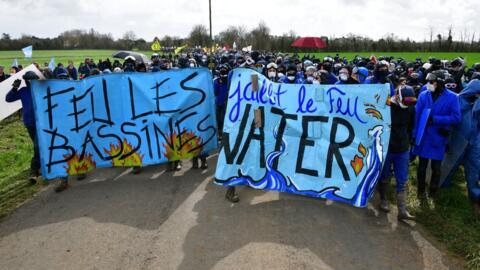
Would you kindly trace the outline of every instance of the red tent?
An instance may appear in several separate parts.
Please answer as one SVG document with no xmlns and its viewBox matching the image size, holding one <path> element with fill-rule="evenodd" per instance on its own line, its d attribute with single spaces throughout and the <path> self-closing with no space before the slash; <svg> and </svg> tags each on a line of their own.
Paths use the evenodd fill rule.
<svg viewBox="0 0 480 270">
<path fill-rule="evenodd" d="M 325 40 L 319 37 L 301 37 L 293 42 L 291 46 L 293 47 L 304 48 L 315 48 L 322 49 L 327 47 L 327 44 Z"/>
</svg>

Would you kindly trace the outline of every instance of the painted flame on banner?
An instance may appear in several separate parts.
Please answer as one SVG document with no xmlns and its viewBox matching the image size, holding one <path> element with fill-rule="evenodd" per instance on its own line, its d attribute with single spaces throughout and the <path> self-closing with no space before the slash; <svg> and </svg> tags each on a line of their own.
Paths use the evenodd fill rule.
<svg viewBox="0 0 480 270">
<path fill-rule="evenodd" d="M 203 147 L 201 146 L 202 142 L 202 139 L 191 131 L 187 131 L 184 129 L 179 136 L 175 131 L 169 136 L 167 136 L 167 142 L 163 144 L 165 148 L 164 156 L 170 161 L 179 160 L 187 158 L 192 158 L 198 156 L 202 151 Z"/>
<path fill-rule="evenodd" d="M 87 173 L 92 170 L 96 167 L 96 163 L 93 159 L 93 158 L 92 154 L 85 154 L 85 156 L 81 160 L 79 155 L 75 155 L 67 162 L 67 166 L 65 166 L 66 171 L 68 175 L 86 174 Z M 64 155 L 64 158 L 68 158 L 71 156 L 67 155 Z"/>
<path fill-rule="evenodd" d="M 122 145 L 118 145 L 110 144 L 110 149 L 104 148 L 104 152 L 112 156 L 117 156 L 112 159 L 112 166 L 123 167 L 141 166 L 144 155 L 137 152 L 132 153 L 133 149 L 132 145 L 124 138 L 122 142 L 123 146 L 122 150 Z M 123 154 L 119 155 L 119 153 L 121 150 Z"/>
</svg>

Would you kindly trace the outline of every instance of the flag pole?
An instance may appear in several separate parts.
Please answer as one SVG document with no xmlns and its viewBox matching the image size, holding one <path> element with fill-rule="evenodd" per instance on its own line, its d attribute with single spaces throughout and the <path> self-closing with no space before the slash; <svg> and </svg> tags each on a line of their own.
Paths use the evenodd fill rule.
<svg viewBox="0 0 480 270">
<path fill-rule="evenodd" d="M 209 24 L 210 38 L 210 43 L 209 41 L 210 48 L 213 43 L 212 32 L 212 13 L 211 4 L 211 0 L 209 0 Z"/>
</svg>

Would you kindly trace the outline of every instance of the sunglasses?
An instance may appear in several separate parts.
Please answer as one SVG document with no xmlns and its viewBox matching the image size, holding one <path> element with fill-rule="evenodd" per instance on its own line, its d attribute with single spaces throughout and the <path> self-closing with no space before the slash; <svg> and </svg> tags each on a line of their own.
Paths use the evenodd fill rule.
<svg viewBox="0 0 480 270">
<path fill-rule="evenodd" d="M 434 80 L 429 80 L 428 83 L 433 84 L 437 81 Z"/>
<path fill-rule="evenodd" d="M 449 83 L 445 84 L 445 87 L 451 89 L 453 89 L 457 87 L 457 84 L 455 83 Z"/>
</svg>

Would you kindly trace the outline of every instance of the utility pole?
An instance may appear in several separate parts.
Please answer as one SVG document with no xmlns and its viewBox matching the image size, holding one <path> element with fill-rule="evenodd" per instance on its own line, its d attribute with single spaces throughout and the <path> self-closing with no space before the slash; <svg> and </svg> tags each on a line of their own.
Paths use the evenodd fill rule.
<svg viewBox="0 0 480 270">
<path fill-rule="evenodd" d="M 210 34 L 210 43 L 209 41 L 210 47 L 213 43 L 211 42 L 213 42 L 212 33 L 212 13 L 211 4 L 211 0 L 209 0 L 209 24 L 210 28 L 209 26 Z"/>
</svg>

